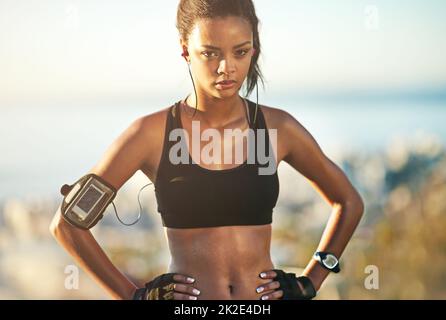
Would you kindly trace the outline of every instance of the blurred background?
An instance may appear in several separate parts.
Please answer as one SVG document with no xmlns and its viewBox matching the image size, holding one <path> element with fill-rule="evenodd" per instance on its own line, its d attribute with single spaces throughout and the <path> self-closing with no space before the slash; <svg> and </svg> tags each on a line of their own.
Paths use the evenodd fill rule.
<svg viewBox="0 0 446 320">
<path fill-rule="evenodd" d="M 329 275 L 317 299 L 446 299 L 446 134 L 446 25 L 444 1 L 360 0 L 331 1 L 255 0 L 263 49 L 261 64 L 266 80 L 265 91 L 260 87 L 258 102 L 288 111 L 310 131 L 328 157 L 341 167 L 366 201 L 366 213 L 342 257 L 343 273 Z M 50 235 L 47 227 L 61 201 L 60 186 L 77 180 L 99 161 L 106 149 L 134 119 L 166 107 L 186 96 L 192 89 L 187 67 L 182 59 L 175 23 L 177 1 L 135 1 L 0 0 L 0 299 L 109 299 L 105 292 L 84 273 Z M 303 176 L 283 162 L 279 167 L 280 197 L 274 212 L 272 254 L 275 264 L 291 269 L 305 267 L 317 246 L 331 209 Z M 120 270 L 140 284 L 166 270 L 170 259 L 152 185 L 142 190 L 143 216 L 139 223 L 131 227 L 120 226 L 110 206 L 106 216 L 92 232 Z M 121 217 L 129 222 L 138 215 L 137 193 L 150 180 L 138 171 L 121 189 L 115 202 Z"/>
</svg>

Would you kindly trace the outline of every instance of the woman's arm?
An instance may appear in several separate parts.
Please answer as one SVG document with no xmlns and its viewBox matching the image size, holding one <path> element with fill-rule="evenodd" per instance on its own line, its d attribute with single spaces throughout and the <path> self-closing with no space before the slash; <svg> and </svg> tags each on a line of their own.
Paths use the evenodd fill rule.
<svg viewBox="0 0 446 320">
<path fill-rule="evenodd" d="M 51 232 L 58 242 L 74 259 L 80 267 L 84 270 L 110 294 L 115 299 L 131 299 L 137 287 L 116 268 L 99 245 L 89 230 L 85 230 L 71 226 L 61 217 L 60 206 L 50 226 Z"/>
<path fill-rule="evenodd" d="M 333 209 L 317 249 L 317 251 L 327 251 L 333 253 L 339 258 L 342 254 L 359 222 L 362 216 L 364 209 L 362 198 L 339 167 L 328 158 L 325 155 L 315 140 L 311 135 L 295 118 L 286 113 L 282 129 L 279 133 L 286 144 L 286 155 L 283 159 L 308 179 L 312 185 L 330 205 Z M 329 272 L 312 258 L 302 274 L 311 279 L 317 291 Z"/>
<path fill-rule="evenodd" d="M 115 299 L 131 299 L 137 287 L 128 279 L 115 267 L 94 238 L 89 230 L 85 230 L 74 227 L 67 223 L 61 215 L 60 206 L 51 223 L 50 228 L 52 234 L 63 248 L 72 256 L 77 263 Z M 100 161 L 91 169 L 89 173 L 94 173 L 108 182 L 118 190 L 144 163 L 148 150 L 150 138 L 147 132 L 148 123 L 144 118 L 140 118 L 132 123 L 118 138 L 108 149 Z"/>
</svg>

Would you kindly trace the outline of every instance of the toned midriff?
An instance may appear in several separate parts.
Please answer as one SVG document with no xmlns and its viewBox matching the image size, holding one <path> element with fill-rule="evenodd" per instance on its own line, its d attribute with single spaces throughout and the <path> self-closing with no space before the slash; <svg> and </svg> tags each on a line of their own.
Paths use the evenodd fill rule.
<svg viewBox="0 0 446 320">
<path fill-rule="evenodd" d="M 197 281 L 192 285 L 202 291 L 198 298 L 211 300 L 218 299 L 228 300 L 233 299 L 260 299 L 261 295 L 256 292 L 256 288 L 260 285 L 270 282 L 259 277 L 260 272 L 270 270 L 274 268 L 270 255 L 271 225 L 228 226 L 205 228 L 178 229 L 166 228 L 167 237 L 171 254 L 171 261 L 167 272 L 174 272 L 194 277 Z"/>
</svg>

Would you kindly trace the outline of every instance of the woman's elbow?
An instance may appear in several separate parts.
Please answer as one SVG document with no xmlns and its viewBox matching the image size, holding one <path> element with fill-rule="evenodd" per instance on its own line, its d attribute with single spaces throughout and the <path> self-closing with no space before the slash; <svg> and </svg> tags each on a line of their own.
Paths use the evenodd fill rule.
<svg viewBox="0 0 446 320">
<path fill-rule="evenodd" d="M 359 220 L 363 215 L 365 210 L 365 206 L 364 202 L 362 198 L 358 193 L 351 202 L 354 213 L 359 216 Z"/>
<path fill-rule="evenodd" d="M 59 207 L 52 220 L 49 226 L 49 230 L 52 236 L 57 239 L 58 238 L 60 234 L 62 229 L 66 227 L 66 222 L 63 218 L 61 214 L 61 208 Z"/>
<path fill-rule="evenodd" d="M 346 201 L 340 203 L 340 207 L 346 208 L 345 209 L 345 210 L 359 219 L 363 216 L 365 209 L 364 201 L 363 200 L 359 193 L 355 193 L 355 194 L 349 197 L 348 197 Z"/>
<path fill-rule="evenodd" d="M 51 235 L 55 238 L 57 238 L 58 229 L 60 224 L 60 216 L 59 218 L 57 212 L 56 214 L 53 218 L 49 226 L 49 231 Z"/>
</svg>

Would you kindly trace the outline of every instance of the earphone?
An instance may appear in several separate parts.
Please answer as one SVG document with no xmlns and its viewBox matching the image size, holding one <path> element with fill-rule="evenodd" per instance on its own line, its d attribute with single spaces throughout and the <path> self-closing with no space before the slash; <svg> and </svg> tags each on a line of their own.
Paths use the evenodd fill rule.
<svg viewBox="0 0 446 320">
<path fill-rule="evenodd" d="M 181 55 L 186 61 L 188 64 L 189 62 L 186 57 L 190 56 L 189 55 L 188 49 L 184 46 L 183 47 L 183 51 Z"/>
</svg>

